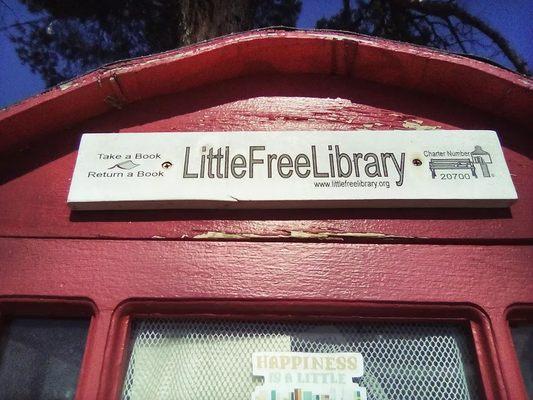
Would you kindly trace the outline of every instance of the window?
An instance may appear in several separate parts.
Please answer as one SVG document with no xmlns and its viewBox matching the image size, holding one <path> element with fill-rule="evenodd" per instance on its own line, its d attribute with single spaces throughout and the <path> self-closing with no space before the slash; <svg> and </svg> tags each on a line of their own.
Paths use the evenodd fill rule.
<svg viewBox="0 0 533 400">
<path fill-rule="evenodd" d="M 361 353 L 364 361 L 364 375 L 354 380 L 367 390 L 368 399 L 384 400 L 395 399 L 480 399 L 480 383 L 474 348 L 469 330 L 464 325 L 408 323 L 334 323 L 328 324 L 267 322 L 253 322 L 194 320 L 140 319 L 134 321 L 131 336 L 130 355 L 121 399 L 134 400 L 177 398 L 182 399 L 204 399 L 227 398 L 248 400 L 256 387 L 262 384 L 262 378 L 252 375 L 252 356 L 253 352 Z"/>
<path fill-rule="evenodd" d="M 65 400 L 74 398 L 90 320 L 86 319 L 64 318 L 51 319 L 43 318 L 28 318 L 24 317 L 1 320 L 0 331 L 0 400 Z"/>
</svg>

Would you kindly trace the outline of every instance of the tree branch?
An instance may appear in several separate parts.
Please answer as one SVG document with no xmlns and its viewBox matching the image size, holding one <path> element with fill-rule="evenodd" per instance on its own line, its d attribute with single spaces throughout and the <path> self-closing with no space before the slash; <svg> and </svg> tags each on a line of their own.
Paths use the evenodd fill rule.
<svg viewBox="0 0 533 400">
<path fill-rule="evenodd" d="M 501 34 L 479 18 L 471 14 L 462 8 L 451 2 L 444 2 L 432 0 L 390 0 L 397 4 L 422 13 L 439 17 L 446 20 L 447 18 L 454 17 L 463 23 L 472 26 L 481 32 L 496 44 L 513 65 L 519 73 L 530 75 L 527 64 L 511 47 L 509 43 Z"/>
<path fill-rule="evenodd" d="M 449 18 L 446 18 L 445 20 L 448 28 L 451 33 L 455 39 L 457 44 L 458 44 L 463 52 L 464 53 L 468 53 L 464 45 L 462 40 L 459 37 L 456 30 L 452 24 Z"/>
<path fill-rule="evenodd" d="M 50 18 L 47 16 L 23 22 L 19 22 L 9 25 L 1 27 L 0 26 L 0 31 L 5 31 L 10 29 L 33 24 L 41 22 L 46 20 Z"/>
</svg>

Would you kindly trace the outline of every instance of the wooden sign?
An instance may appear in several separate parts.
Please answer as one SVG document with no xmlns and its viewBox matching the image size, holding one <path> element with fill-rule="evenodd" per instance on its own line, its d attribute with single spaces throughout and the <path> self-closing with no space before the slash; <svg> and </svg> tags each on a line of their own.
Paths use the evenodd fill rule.
<svg viewBox="0 0 533 400">
<path fill-rule="evenodd" d="M 380 207 L 508 207 L 517 197 L 496 133 L 491 131 L 419 131 L 261 132 L 84 134 L 82 138 L 68 199 L 69 207 L 78 210 L 184 208 L 245 208 Z"/>
</svg>

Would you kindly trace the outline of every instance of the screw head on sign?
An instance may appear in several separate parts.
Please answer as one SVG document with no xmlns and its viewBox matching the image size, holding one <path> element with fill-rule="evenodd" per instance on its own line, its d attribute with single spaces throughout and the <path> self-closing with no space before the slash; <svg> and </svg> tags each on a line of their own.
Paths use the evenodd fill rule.
<svg viewBox="0 0 533 400">
<path fill-rule="evenodd" d="M 162 167 L 166 169 L 167 169 L 171 168 L 173 164 L 170 161 L 166 161 L 162 163 Z"/>
<path fill-rule="evenodd" d="M 422 165 L 422 161 L 419 159 L 413 159 L 412 163 L 416 166 L 418 166 Z"/>
</svg>

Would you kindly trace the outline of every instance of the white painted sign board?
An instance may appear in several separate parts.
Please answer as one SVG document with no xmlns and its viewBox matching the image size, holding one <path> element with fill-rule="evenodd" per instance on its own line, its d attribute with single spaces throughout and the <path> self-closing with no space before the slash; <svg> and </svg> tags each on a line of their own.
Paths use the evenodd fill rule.
<svg viewBox="0 0 533 400">
<path fill-rule="evenodd" d="M 496 133 L 492 131 L 352 131 L 332 132 L 304 131 L 276 132 L 114 133 L 83 134 L 68 198 L 68 205 L 75 210 L 185 208 L 298 208 L 375 207 L 507 207 L 518 199 Z"/>
</svg>

